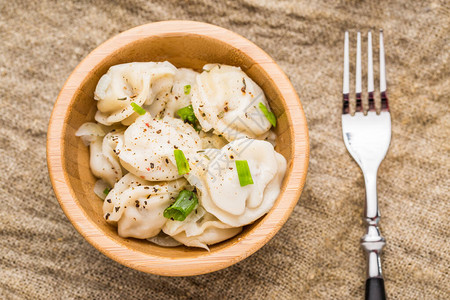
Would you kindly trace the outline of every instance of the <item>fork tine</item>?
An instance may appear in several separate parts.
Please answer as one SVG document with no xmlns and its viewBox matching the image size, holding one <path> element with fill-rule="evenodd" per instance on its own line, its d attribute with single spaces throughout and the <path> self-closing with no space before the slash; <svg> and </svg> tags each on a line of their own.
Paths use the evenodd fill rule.
<svg viewBox="0 0 450 300">
<path fill-rule="evenodd" d="M 374 92 L 374 86 L 373 69 L 373 65 L 372 44 L 372 35 L 370 30 L 368 33 L 368 101 L 369 107 L 368 111 L 375 111 Z"/>
<path fill-rule="evenodd" d="M 381 106 L 381 111 L 389 111 L 389 107 L 388 100 L 386 92 L 386 86 L 385 65 L 385 57 L 384 50 L 383 35 L 383 31 L 381 28 L 380 33 L 380 40 L 379 44 L 380 50 L 379 49 L 380 61 L 380 84 Z"/>
<path fill-rule="evenodd" d="M 344 63 L 343 84 L 343 109 L 342 114 L 348 114 L 349 112 L 349 80 L 350 76 L 349 71 L 349 42 L 348 31 L 346 31 L 345 34 L 344 56 Z"/>
<path fill-rule="evenodd" d="M 361 34 L 358 30 L 357 37 L 357 46 L 356 67 L 356 73 L 355 84 L 356 102 L 356 106 L 355 111 L 358 112 L 363 112 L 362 102 L 361 97 L 362 89 L 361 76 L 362 78 L 361 71 Z"/>
</svg>

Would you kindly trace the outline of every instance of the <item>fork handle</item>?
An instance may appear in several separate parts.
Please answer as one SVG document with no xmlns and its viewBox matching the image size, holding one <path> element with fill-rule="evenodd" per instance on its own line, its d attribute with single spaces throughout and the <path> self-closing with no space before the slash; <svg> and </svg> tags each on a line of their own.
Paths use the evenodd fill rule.
<svg viewBox="0 0 450 300">
<path fill-rule="evenodd" d="M 378 208 L 378 203 L 376 187 L 377 172 L 378 164 L 377 166 L 367 167 L 363 170 L 365 180 L 366 192 L 366 202 L 364 219 L 367 225 L 367 230 L 365 235 L 361 239 L 361 245 L 366 253 L 367 263 L 367 277 L 365 293 L 365 300 L 385 300 L 386 296 L 382 274 L 381 263 L 381 253 L 386 241 L 381 235 L 378 225 L 380 218 L 380 214 Z"/>
<path fill-rule="evenodd" d="M 383 278 L 369 278 L 366 280 L 365 295 L 365 300 L 386 300 L 386 296 Z"/>
</svg>

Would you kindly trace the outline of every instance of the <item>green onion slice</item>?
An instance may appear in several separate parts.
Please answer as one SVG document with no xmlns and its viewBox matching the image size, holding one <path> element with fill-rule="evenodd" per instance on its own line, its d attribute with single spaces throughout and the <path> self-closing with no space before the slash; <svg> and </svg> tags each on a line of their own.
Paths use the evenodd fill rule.
<svg viewBox="0 0 450 300">
<path fill-rule="evenodd" d="M 254 183 L 252 178 L 248 164 L 249 163 L 245 160 L 236 160 L 235 162 L 239 180 L 241 186 L 245 186 Z"/>
<path fill-rule="evenodd" d="M 103 194 L 108 195 L 110 191 L 110 188 L 105 188 L 103 192 Z"/>
<path fill-rule="evenodd" d="M 273 112 L 269 111 L 267 107 L 262 103 L 259 103 L 259 107 L 260 109 L 268 120 L 273 127 L 276 127 L 276 118 Z"/>
<path fill-rule="evenodd" d="M 147 111 L 140 106 L 134 102 L 131 102 L 131 105 L 134 111 L 138 113 L 140 115 L 144 115 L 146 112 Z"/>
<path fill-rule="evenodd" d="M 175 201 L 172 205 L 165 209 L 163 216 L 166 218 L 179 221 L 184 221 L 189 214 L 195 209 L 198 204 L 198 200 L 197 196 L 194 192 L 186 190 L 182 190 L 177 197 Z"/>
<path fill-rule="evenodd" d="M 174 150 L 174 154 L 178 171 L 179 175 L 183 175 L 189 173 L 190 171 L 189 163 L 188 162 L 182 150 L 176 149 Z"/>
<path fill-rule="evenodd" d="M 191 85 L 185 85 L 184 88 L 184 94 L 188 95 L 190 93 L 191 89 Z"/>
<path fill-rule="evenodd" d="M 194 113 L 192 105 L 188 105 L 190 106 L 187 106 L 178 110 L 177 113 L 184 122 L 192 125 L 196 131 L 200 131 L 201 129 L 200 123 L 199 122 Z"/>
</svg>

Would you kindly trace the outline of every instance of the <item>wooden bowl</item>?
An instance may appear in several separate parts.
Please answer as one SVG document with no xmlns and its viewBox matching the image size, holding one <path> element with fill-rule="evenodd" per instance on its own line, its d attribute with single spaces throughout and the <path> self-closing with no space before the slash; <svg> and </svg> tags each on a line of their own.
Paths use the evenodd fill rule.
<svg viewBox="0 0 450 300">
<path fill-rule="evenodd" d="M 298 97 L 289 80 L 269 55 L 248 40 L 228 30 L 208 24 L 189 21 L 165 21 L 140 26 L 122 33 L 105 42 L 89 54 L 77 67 L 70 76 L 59 94 L 50 119 L 47 141 L 47 156 L 49 172 L 55 193 L 63 210 L 76 229 L 96 248 L 110 258 L 126 266 L 145 272 L 169 276 L 184 276 L 202 274 L 225 268 L 249 256 L 270 240 L 286 221 L 298 200 L 305 182 L 309 152 L 309 146 L 306 120 Z M 107 224 L 102 217 L 102 202 L 93 192 L 95 179 L 89 168 L 89 150 L 75 134 L 76 130 L 85 122 L 94 120 L 96 104 L 92 95 L 99 79 L 112 65 L 137 61 L 162 61 L 166 60 L 177 66 L 199 69 L 206 63 L 218 63 L 239 66 L 257 83 L 262 87 L 278 120 L 276 131 L 278 135 L 276 150 L 286 156 L 288 167 L 280 195 L 269 213 L 244 229 L 238 236 L 210 247 L 210 252 L 201 249 L 184 247 L 163 248 L 143 240 L 119 237 L 117 229 Z"/>
</svg>

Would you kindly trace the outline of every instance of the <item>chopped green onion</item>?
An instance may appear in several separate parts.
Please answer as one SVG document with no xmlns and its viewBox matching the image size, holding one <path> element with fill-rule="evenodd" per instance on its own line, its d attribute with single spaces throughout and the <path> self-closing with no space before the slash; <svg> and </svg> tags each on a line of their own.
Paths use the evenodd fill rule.
<svg viewBox="0 0 450 300">
<path fill-rule="evenodd" d="M 182 190 L 177 197 L 175 202 L 164 211 L 163 216 L 166 218 L 179 221 L 184 221 L 189 214 L 193 211 L 198 204 L 198 200 L 197 196 L 194 192 L 186 190 Z"/>
<path fill-rule="evenodd" d="M 146 112 L 147 111 L 140 106 L 134 102 L 131 102 L 131 105 L 134 111 L 138 113 L 140 115 L 144 115 Z"/>
<path fill-rule="evenodd" d="M 269 111 L 266 106 L 262 103 L 259 103 L 259 107 L 260 109 L 268 120 L 273 127 L 276 127 L 276 118 L 273 112 Z"/>
<path fill-rule="evenodd" d="M 179 175 L 183 175 L 189 173 L 190 171 L 189 163 L 188 163 L 182 150 L 176 149 L 174 150 L 174 154 L 178 171 Z"/>
<path fill-rule="evenodd" d="M 122 97 L 124 98 L 118 98 L 116 99 L 122 101 L 127 99 L 127 97 Z"/>
<path fill-rule="evenodd" d="M 191 89 L 191 85 L 185 85 L 184 88 L 184 94 L 188 95 L 190 93 Z"/>
<path fill-rule="evenodd" d="M 192 125 L 196 131 L 200 131 L 201 129 L 200 123 L 199 122 L 194 113 L 192 105 L 188 105 L 190 106 L 187 106 L 178 110 L 177 113 L 184 122 Z"/>
<path fill-rule="evenodd" d="M 108 195 L 110 191 L 110 188 L 105 188 L 103 192 L 103 194 Z"/>
<path fill-rule="evenodd" d="M 236 160 L 235 162 L 239 180 L 241 186 L 245 186 L 254 183 L 249 169 L 248 162 L 245 160 Z"/>
</svg>

